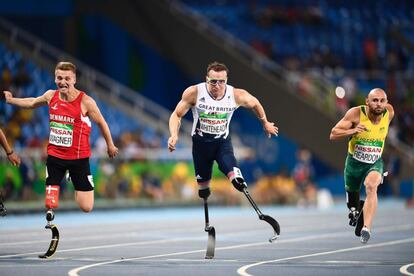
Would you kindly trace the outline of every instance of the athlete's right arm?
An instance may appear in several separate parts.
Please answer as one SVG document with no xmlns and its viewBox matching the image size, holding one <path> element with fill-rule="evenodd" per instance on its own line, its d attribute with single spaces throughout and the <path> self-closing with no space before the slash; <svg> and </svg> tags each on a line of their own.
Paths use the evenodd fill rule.
<svg viewBox="0 0 414 276">
<path fill-rule="evenodd" d="M 7 104 L 11 104 L 19 107 L 31 109 L 36 108 L 40 106 L 48 105 L 48 104 L 52 98 L 54 93 L 54 90 L 48 90 L 42 95 L 37 97 L 21 98 L 15 98 L 10 91 L 3 91 Z"/>
<path fill-rule="evenodd" d="M 171 115 L 169 121 L 169 126 L 170 136 L 168 140 L 168 148 L 171 152 L 175 150 L 175 146 L 178 140 L 178 136 L 182 117 L 187 113 L 190 108 L 196 104 L 197 90 L 197 86 L 189 86 L 183 93 L 182 98 Z"/>
<path fill-rule="evenodd" d="M 354 107 L 350 109 L 349 109 L 342 119 L 332 128 L 330 135 L 330 140 L 336 140 L 349 136 L 356 134 L 354 133 L 359 133 L 366 130 L 366 127 L 362 124 L 359 123 L 359 107 Z"/>
</svg>

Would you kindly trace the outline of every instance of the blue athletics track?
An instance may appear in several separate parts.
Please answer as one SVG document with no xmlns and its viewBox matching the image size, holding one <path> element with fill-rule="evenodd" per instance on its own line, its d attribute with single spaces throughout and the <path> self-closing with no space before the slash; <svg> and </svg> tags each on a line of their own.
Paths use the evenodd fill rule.
<svg viewBox="0 0 414 276">
<path fill-rule="evenodd" d="M 207 242 L 207 234 L 204 230 L 204 215 L 201 203 L 199 207 L 139 209 L 104 211 L 97 210 L 87 214 L 79 212 L 57 212 L 55 221 L 60 231 L 60 243 L 56 253 L 51 259 L 38 259 L 38 255 L 46 252 L 51 236 L 51 231 L 44 229 L 45 218 L 43 213 L 24 215 L 10 215 L 0 218 L 0 275 L 71 275 L 195 275 L 199 276 L 226 275 L 333 275 L 337 276 L 376 275 L 414 275 L 414 209 L 406 209 L 401 201 L 380 200 L 371 239 L 368 244 L 362 245 L 348 224 L 345 203 L 339 203 L 327 210 L 307 208 L 263 206 L 261 211 L 276 218 L 281 226 L 281 236 L 273 244 L 267 241 L 273 234 L 270 226 L 265 222 L 259 220 L 251 206 L 233 207 L 210 207 L 210 223 L 215 227 L 217 236 L 215 259 L 204 259 Z"/>
</svg>

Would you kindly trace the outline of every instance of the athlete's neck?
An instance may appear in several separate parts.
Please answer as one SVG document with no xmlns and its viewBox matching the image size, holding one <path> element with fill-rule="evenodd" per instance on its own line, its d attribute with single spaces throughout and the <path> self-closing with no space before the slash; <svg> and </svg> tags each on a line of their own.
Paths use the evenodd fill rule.
<svg viewBox="0 0 414 276">
<path fill-rule="evenodd" d="M 76 99 L 78 96 L 80 92 L 80 91 L 75 88 L 71 89 L 69 89 L 65 91 L 66 90 L 59 90 L 59 96 L 60 100 L 68 102 L 70 102 Z"/>
<path fill-rule="evenodd" d="M 219 100 L 223 98 L 225 94 L 225 90 L 210 91 L 207 89 L 208 94 L 215 100 Z"/>
</svg>

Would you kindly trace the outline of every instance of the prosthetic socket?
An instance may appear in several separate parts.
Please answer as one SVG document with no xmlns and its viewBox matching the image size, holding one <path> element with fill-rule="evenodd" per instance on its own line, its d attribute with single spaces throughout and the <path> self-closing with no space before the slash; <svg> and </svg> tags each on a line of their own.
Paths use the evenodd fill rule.
<svg viewBox="0 0 414 276">
<path fill-rule="evenodd" d="M 243 192 L 244 189 L 247 188 L 247 185 L 243 177 L 239 168 L 235 167 L 233 167 L 234 178 L 231 181 L 233 185 L 238 191 Z"/>
<path fill-rule="evenodd" d="M 48 209 L 54 209 L 58 207 L 59 203 L 59 195 L 60 187 L 57 185 L 47 185 L 46 188 L 45 207 Z"/>
</svg>

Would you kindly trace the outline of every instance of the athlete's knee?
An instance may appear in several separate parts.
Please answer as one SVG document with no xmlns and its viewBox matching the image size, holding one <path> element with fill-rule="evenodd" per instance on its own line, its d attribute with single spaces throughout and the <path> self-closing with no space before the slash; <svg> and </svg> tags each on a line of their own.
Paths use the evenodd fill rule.
<svg viewBox="0 0 414 276">
<path fill-rule="evenodd" d="M 365 184 L 366 193 L 367 195 L 377 193 L 377 190 L 379 183 L 375 182 L 377 181 L 368 180 L 366 182 L 365 180 L 364 186 Z"/>
<path fill-rule="evenodd" d="M 366 185 L 366 194 L 368 195 L 372 194 L 376 194 L 377 192 L 377 186 L 375 185 Z"/>
<path fill-rule="evenodd" d="M 94 196 L 93 191 L 75 191 L 75 199 L 78 204 L 78 205 L 83 212 L 91 212 L 93 208 L 94 204 Z"/>
<path fill-rule="evenodd" d="M 45 200 L 45 207 L 48 209 L 54 209 L 58 207 L 59 203 L 59 196 L 60 186 L 58 185 L 46 185 Z"/>
<path fill-rule="evenodd" d="M 93 209 L 93 204 L 83 204 L 85 205 L 80 205 L 81 210 L 86 213 L 88 213 L 92 211 Z"/>
<path fill-rule="evenodd" d="M 211 192 L 210 187 L 209 188 L 210 181 L 206 181 L 204 182 L 198 182 L 198 186 L 199 190 L 198 189 L 198 194 L 200 198 L 206 199 L 210 196 Z"/>
<path fill-rule="evenodd" d="M 81 210 L 86 213 L 91 212 L 93 209 L 94 205 L 93 201 L 80 201 L 82 202 L 78 202 L 78 204 Z"/>
<path fill-rule="evenodd" d="M 243 192 L 247 187 L 247 185 L 243 177 L 239 168 L 235 167 L 232 169 L 234 170 L 229 173 L 228 172 L 228 176 L 233 185 L 238 191 Z"/>
<path fill-rule="evenodd" d="M 370 171 L 364 181 L 364 185 L 366 190 L 367 195 L 371 193 L 376 193 L 377 191 L 378 186 L 381 184 L 382 180 L 382 175 L 380 172 L 376 171 Z"/>
</svg>

